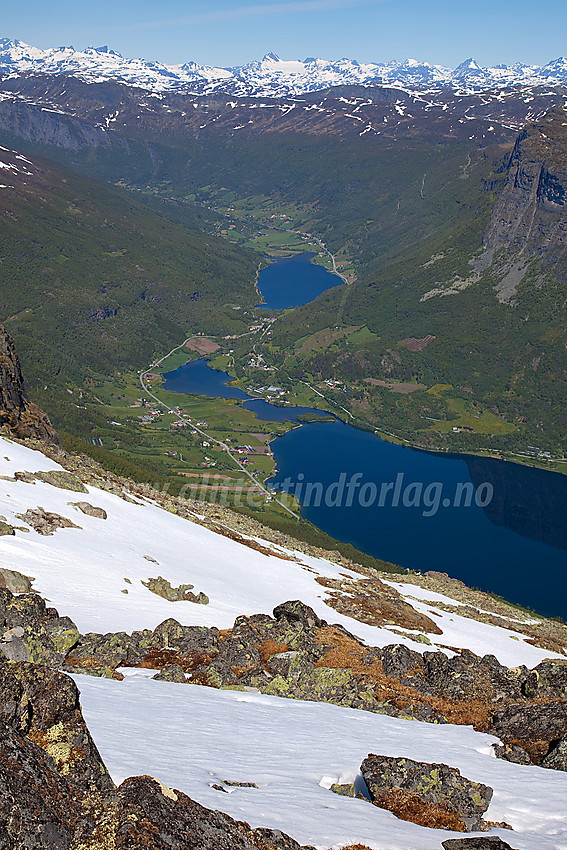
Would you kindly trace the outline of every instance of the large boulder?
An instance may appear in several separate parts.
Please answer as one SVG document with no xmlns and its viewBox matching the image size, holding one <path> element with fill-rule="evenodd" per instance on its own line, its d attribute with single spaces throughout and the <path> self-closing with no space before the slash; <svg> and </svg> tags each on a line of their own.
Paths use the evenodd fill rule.
<svg viewBox="0 0 567 850">
<path fill-rule="evenodd" d="M 520 747 L 528 753 L 534 763 L 541 764 L 543 759 L 547 756 L 560 739 L 567 735 L 567 702 L 561 701 L 555 701 L 546 703 L 510 704 L 500 709 L 493 715 L 491 733 L 499 738 L 506 744 L 513 744 Z M 553 767 L 553 761 L 546 766 Z"/>
<path fill-rule="evenodd" d="M 32 589 L 32 578 L 24 575 L 22 573 L 5 568 L 0 568 L 0 587 L 7 589 L 13 594 L 29 593 Z M 0 522 L 0 536 L 2 533 L 1 525 L 4 524 Z"/>
<path fill-rule="evenodd" d="M 513 850 L 510 845 L 497 836 L 484 836 L 480 837 L 457 839 L 452 839 L 442 842 L 442 847 L 446 850 Z"/>
<path fill-rule="evenodd" d="M 79 692 L 74 682 L 70 677 L 45 667 L 27 663 L 8 663 L 0 664 L 0 719 L 20 735 L 33 742 L 49 756 L 57 772 L 83 790 L 105 792 L 114 788 L 113 784 L 87 728 L 79 705 Z"/>
<path fill-rule="evenodd" d="M 297 623 L 308 629 L 320 628 L 328 624 L 316 615 L 312 608 L 299 600 L 292 600 L 276 606 L 273 610 L 273 615 L 276 620 L 286 619 L 290 623 Z"/>
<path fill-rule="evenodd" d="M 37 593 L 23 593 L 15 596 L 6 588 L 0 588 L 0 656 L 12 661 L 28 661 L 58 667 L 62 664 L 69 650 L 78 642 L 80 635 L 73 621 L 66 617 L 60 617 L 56 609 L 47 606 L 44 600 Z"/>
<path fill-rule="evenodd" d="M 418 762 L 411 759 L 390 757 L 371 754 L 361 764 L 361 771 L 372 801 L 375 805 L 393 812 L 397 817 L 425 826 L 463 832 L 479 830 L 483 827 L 482 816 L 489 806 L 493 792 L 491 788 L 463 777 L 458 769 L 444 764 Z"/>
<path fill-rule="evenodd" d="M 154 850 L 301 850 L 300 845 L 282 832 L 268 829 L 252 829 L 247 823 L 238 821 L 218 811 L 208 810 L 179 791 L 168 788 L 150 777 L 142 776 L 126 780 L 118 789 L 119 801 L 118 827 L 116 838 L 116 850 L 137 850 L 142 847 Z M 305 846 L 302 850 L 314 850 Z"/>
<path fill-rule="evenodd" d="M 209 599 L 202 591 L 198 594 L 191 593 L 195 586 L 191 584 L 182 584 L 177 587 L 173 587 L 167 579 L 160 576 L 156 578 L 151 577 L 146 581 L 142 581 L 142 584 L 148 588 L 153 593 L 171 602 L 182 601 L 189 601 L 198 604 L 209 604 Z"/>
<path fill-rule="evenodd" d="M 535 691 L 538 696 L 549 696 L 557 698 L 567 698 L 567 659 L 547 659 L 535 667 L 533 672 L 537 678 L 537 683 Z"/>
<path fill-rule="evenodd" d="M 567 736 L 565 734 L 555 746 L 552 746 L 547 756 L 542 761 L 542 766 L 548 768 L 558 770 L 567 771 Z"/>
</svg>

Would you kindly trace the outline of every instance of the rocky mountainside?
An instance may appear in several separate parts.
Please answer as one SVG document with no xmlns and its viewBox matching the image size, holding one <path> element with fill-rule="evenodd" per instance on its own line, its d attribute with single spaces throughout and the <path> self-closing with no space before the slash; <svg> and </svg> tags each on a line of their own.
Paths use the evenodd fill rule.
<svg viewBox="0 0 567 850">
<path fill-rule="evenodd" d="M 519 136 L 506 166 L 507 180 L 494 208 L 485 236 L 485 247 L 490 259 L 502 248 L 515 260 L 514 272 L 510 267 L 508 283 L 501 284 L 501 292 L 504 298 L 513 298 L 512 288 L 518 286 L 527 272 L 530 259 L 536 256 L 542 260 L 543 266 L 562 282 L 567 282 L 567 223 L 565 214 L 567 203 L 567 138 L 564 109 L 551 110 L 539 123 L 529 123 Z"/>
<path fill-rule="evenodd" d="M 20 40 L 0 39 L 0 74 L 14 76 L 46 74 L 75 76 L 92 84 L 112 80 L 156 92 L 187 91 L 203 94 L 216 93 L 243 96 L 290 96 L 340 85 L 373 85 L 392 86 L 413 91 L 447 87 L 463 93 L 499 88 L 562 85 L 567 82 L 567 61 L 562 57 L 542 67 L 518 63 L 510 66 L 500 65 L 493 68 L 482 68 L 471 58 L 452 69 L 411 59 L 401 62 L 379 63 L 363 63 L 350 59 L 332 61 L 310 57 L 303 60 L 284 61 L 274 53 L 267 53 L 262 60 L 231 68 L 217 68 L 190 62 L 172 65 L 140 59 L 128 59 L 106 46 L 78 51 L 71 47 L 60 47 L 44 50 L 30 46 Z"/>
<path fill-rule="evenodd" d="M 36 438 L 50 442 L 58 443 L 59 439 L 48 418 L 34 403 L 29 401 L 25 387 L 19 359 L 12 339 L 0 323 L 0 426 L 11 435 L 20 438 Z"/>
<path fill-rule="evenodd" d="M 76 151 L 86 148 L 103 148 L 119 157 L 124 146 L 143 139 L 158 134 L 158 145 L 168 139 L 163 134 L 172 134 L 177 144 L 180 138 L 251 136 L 266 132 L 340 136 L 356 140 L 415 140 L 421 142 L 462 142 L 485 146 L 511 142 L 527 121 L 533 121 L 565 100 L 561 87 L 536 85 L 527 92 L 521 89 L 490 87 L 481 92 L 460 92 L 446 86 L 426 93 L 405 88 L 395 83 L 338 84 L 296 94 L 283 94 L 276 91 L 259 99 L 247 93 L 234 94 L 173 91 L 155 93 L 107 80 L 90 83 L 80 78 L 38 74 L 0 78 L 0 128 L 9 138 Z"/>
</svg>

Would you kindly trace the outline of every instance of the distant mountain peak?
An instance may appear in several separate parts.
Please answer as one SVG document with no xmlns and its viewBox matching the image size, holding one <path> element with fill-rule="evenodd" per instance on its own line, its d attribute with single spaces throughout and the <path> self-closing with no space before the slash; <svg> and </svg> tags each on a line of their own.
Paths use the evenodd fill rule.
<svg viewBox="0 0 567 850">
<path fill-rule="evenodd" d="M 469 70 L 482 70 L 481 67 L 473 57 L 467 59 L 457 66 L 455 70 L 456 72 L 460 71 Z"/>
<path fill-rule="evenodd" d="M 115 56 L 121 59 L 123 58 L 121 54 L 111 49 L 106 45 L 98 47 L 89 46 L 85 49 L 85 53 L 93 53 L 102 55 L 106 54 L 108 55 Z"/>
<path fill-rule="evenodd" d="M 15 39 L 1 38 L 0 43 L 0 76 L 39 75 L 70 75 L 89 83 L 99 83 L 111 80 L 157 93 L 190 91 L 196 94 L 210 94 L 287 97 L 318 91 L 341 85 L 383 86 L 402 89 L 408 92 L 448 88 L 464 93 L 473 93 L 495 88 L 567 85 L 567 60 L 563 57 L 551 61 L 543 67 L 518 63 L 514 65 L 501 65 L 483 69 L 474 58 L 468 58 L 453 70 L 413 58 L 385 63 L 364 63 L 348 58 L 329 60 L 309 56 L 303 61 L 283 59 L 273 51 L 265 54 L 262 60 L 231 68 L 206 66 L 192 61 L 173 65 L 141 59 L 126 58 L 106 45 L 77 51 L 71 46 L 42 50 Z"/>
</svg>

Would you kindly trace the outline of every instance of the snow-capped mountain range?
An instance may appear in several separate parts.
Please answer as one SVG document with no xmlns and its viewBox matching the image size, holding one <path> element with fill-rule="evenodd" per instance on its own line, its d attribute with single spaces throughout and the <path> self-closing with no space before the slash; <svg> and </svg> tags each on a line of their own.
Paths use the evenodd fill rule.
<svg viewBox="0 0 567 850">
<path fill-rule="evenodd" d="M 24 75 L 71 75 L 90 83 L 104 82 L 111 80 L 157 92 L 189 92 L 203 94 L 219 91 L 241 96 L 290 96 L 340 85 L 380 85 L 420 91 L 450 87 L 461 93 L 520 86 L 548 86 L 567 85 L 567 59 L 560 58 L 542 66 L 519 64 L 483 68 L 470 58 L 454 69 L 409 59 L 403 62 L 375 63 L 362 63 L 346 58 L 335 61 L 309 57 L 302 61 L 287 61 L 270 52 L 261 60 L 240 67 L 220 68 L 202 65 L 193 62 L 171 65 L 140 59 L 129 59 L 106 47 L 88 47 L 81 51 L 65 46 L 43 50 L 20 41 L 0 38 L 0 77 L 18 77 Z"/>
</svg>

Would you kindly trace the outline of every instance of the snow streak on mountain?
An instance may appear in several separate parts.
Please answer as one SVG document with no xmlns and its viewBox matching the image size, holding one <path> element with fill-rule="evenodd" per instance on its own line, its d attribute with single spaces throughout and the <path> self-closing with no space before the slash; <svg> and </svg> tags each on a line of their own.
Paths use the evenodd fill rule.
<svg viewBox="0 0 567 850">
<path fill-rule="evenodd" d="M 43 50 L 20 41 L 0 38 L 0 75 L 11 77 L 26 75 L 72 75 L 90 83 L 112 80 L 158 92 L 180 91 L 201 94 L 220 92 L 243 96 L 287 96 L 320 90 L 339 85 L 383 85 L 418 91 L 450 87 L 459 93 L 476 92 L 490 89 L 523 86 L 553 86 L 567 84 L 567 59 L 560 58 L 543 66 L 517 64 L 482 68 L 471 57 L 454 69 L 409 59 L 403 62 L 377 63 L 362 63 L 346 58 L 335 61 L 309 57 L 302 61 L 285 61 L 270 52 L 261 60 L 240 67 L 218 68 L 189 62 L 172 66 L 140 59 L 127 59 L 106 46 L 79 51 L 65 46 Z"/>
</svg>

